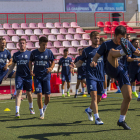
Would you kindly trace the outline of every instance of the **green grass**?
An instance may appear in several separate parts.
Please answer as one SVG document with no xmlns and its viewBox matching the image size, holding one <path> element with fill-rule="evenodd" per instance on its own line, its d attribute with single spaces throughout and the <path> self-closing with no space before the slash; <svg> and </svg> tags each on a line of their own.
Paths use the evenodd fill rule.
<svg viewBox="0 0 140 140">
<path fill-rule="evenodd" d="M 101 101 L 99 105 L 99 114 L 104 123 L 105 124 L 100 126 L 94 125 L 95 121 L 92 122 L 88 121 L 87 114 L 83 111 L 90 105 L 91 97 L 79 97 L 75 99 L 71 96 L 70 98 L 65 98 L 57 97 L 52 98 L 46 111 L 44 120 L 39 120 L 39 112 L 36 100 L 35 98 L 34 103 L 34 108 L 37 114 L 33 115 L 29 114 L 28 104 L 27 100 L 21 101 L 20 115 L 21 115 L 20 119 L 14 119 L 15 111 L 15 105 L 14 100 L 0 100 L 0 140 L 14 140 L 18 139 L 25 140 L 23 139 L 48 140 L 105 140 L 131 140 L 135 139 L 136 140 L 140 139 L 139 137 L 140 127 L 140 102 L 137 102 L 133 96 L 126 119 L 127 125 L 128 123 L 132 130 L 128 131 L 124 130 L 120 127 L 117 126 L 117 122 L 120 114 L 120 108 L 122 100 L 122 94 L 117 94 L 109 93 L 107 99 Z M 4 112 L 4 108 L 9 108 L 12 110 L 9 112 Z"/>
</svg>

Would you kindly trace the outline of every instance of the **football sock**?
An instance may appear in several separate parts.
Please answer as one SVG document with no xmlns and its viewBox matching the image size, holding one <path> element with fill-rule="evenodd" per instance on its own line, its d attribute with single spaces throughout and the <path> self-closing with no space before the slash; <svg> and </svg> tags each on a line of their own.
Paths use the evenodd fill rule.
<svg viewBox="0 0 140 140">
<path fill-rule="evenodd" d="M 29 103 L 29 108 L 33 108 L 33 102 L 31 103 Z"/>
<path fill-rule="evenodd" d="M 91 110 L 89 106 L 88 108 L 88 112 L 92 112 L 92 108 Z"/>
<path fill-rule="evenodd" d="M 47 105 L 44 104 L 43 109 L 44 110 L 46 110 L 47 106 Z"/>
<path fill-rule="evenodd" d="M 98 114 L 94 114 L 95 120 L 99 118 L 99 114 L 97 113 Z"/>
<path fill-rule="evenodd" d="M 122 48 L 120 51 L 120 53 L 122 56 L 126 55 L 123 50 Z"/>
<path fill-rule="evenodd" d="M 124 121 L 126 116 L 124 115 L 120 115 L 119 122 L 120 122 Z"/>
<path fill-rule="evenodd" d="M 16 114 L 18 112 L 19 114 L 19 106 L 16 106 Z"/>
<path fill-rule="evenodd" d="M 104 89 L 104 92 L 107 96 L 107 89 Z"/>
<path fill-rule="evenodd" d="M 76 96 L 78 93 L 78 89 L 76 89 Z"/>
<path fill-rule="evenodd" d="M 40 115 L 44 114 L 43 113 L 43 108 L 38 110 L 40 111 Z"/>
<path fill-rule="evenodd" d="M 14 95 L 16 95 L 16 91 L 15 89 Z"/>
<path fill-rule="evenodd" d="M 132 92 L 135 92 L 136 90 L 136 86 L 132 86 Z"/>
<path fill-rule="evenodd" d="M 120 88 L 121 87 L 117 86 L 117 89 L 120 90 Z"/>
<path fill-rule="evenodd" d="M 82 88 L 82 93 L 86 92 L 85 91 L 85 88 Z"/>
<path fill-rule="evenodd" d="M 64 89 L 62 89 L 62 96 L 64 93 Z"/>
<path fill-rule="evenodd" d="M 67 92 L 69 92 L 69 89 L 67 89 Z"/>
<path fill-rule="evenodd" d="M 140 91 L 138 97 L 139 99 L 140 97 Z"/>
</svg>

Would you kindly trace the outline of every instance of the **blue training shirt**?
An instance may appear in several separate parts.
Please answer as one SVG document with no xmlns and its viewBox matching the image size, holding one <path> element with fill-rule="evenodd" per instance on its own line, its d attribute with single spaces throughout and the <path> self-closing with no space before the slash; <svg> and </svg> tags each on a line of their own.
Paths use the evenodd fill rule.
<svg viewBox="0 0 140 140">
<path fill-rule="evenodd" d="M 135 74 L 140 72 L 140 67 L 138 65 L 140 62 L 140 61 L 131 61 L 133 62 L 129 62 L 129 67 L 128 65 L 129 71 L 129 73 L 131 73 Z M 133 54 L 129 55 L 129 57 L 134 58 L 140 58 L 140 56 L 137 56 Z M 139 47 L 138 50 L 140 51 Z"/>
<path fill-rule="evenodd" d="M 59 61 L 59 63 L 57 64 L 62 65 L 62 69 L 61 74 L 65 75 L 69 75 L 70 73 L 70 69 L 69 65 L 71 64 L 72 60 L 72 58 L 68 57 L 66 58 L 62 57 Z"/>
<path fill-rule="evenodd" d="M 37 49 L 35 50 L 34 50 L 31 52 L 30 61 L 34 61 L 34 69 L 33 71 L 35 75 L 35 78 L 42 80 L 50 80 L 51 76 L 51 73 L 47 73 L 47 67 L 48 69 L 51 65 L 51 63 L 49 63 L 54 61 L 54 56 L 51 50 L 47 49 L 43 52 L 41 52 Z"/>
<path fill-rule="evenodd" d="M 83 63 L 86 59 L 87 60 L 86 67 L 86 79 L 91 79 L 97 81 L 104 81 L 104 66 L 103 57 L 101 57 L 98 59 L 97 66 L 95 67 L 90 67 L 90 63 L 91 63 L 93 58 L 98 50 L 99 50 L 100 46 L 98 48 L 94 48 L 91 46 L 88 47 L 83 50 L 81 61 L 82 59 Z"/>
<path fill-rule="evenodd" d="M 82 66 L 78 68 L 78 72 L 77 70 L 78 75 L 86 75 L 86 60 L 85 60 L 82 65 Z M 79 61 L 80 59 L 81 61 L 82 56 L 78 56 L 78 58 L 77 56 L 74 62 L 75 63 Z"/>
<path fill-rule="evenodd" d="M 7 59 L 10 60 L 11 59 L 11 55 L 9 51 L 5 49 L 3 50 L 5 51 L 0 51 L 0 72 L 2 72 L 5 65 L 6 65 L 7 61 Z"/>
<path fill-rule="evenodd" d="M 14 52 L 13 58 L 13 62 L 16 63 L 17 63 L 16 76 L 19 76 L 23 78 L 31 79 L 30 71 L 29 67 L 29 63 L 31 52 L 27 50 L 25 52 L 21 52 L 19 51 L 15 53 Z"/>
<path fill-rule="evenodd" d="M 108 54 L 111 48 L 112 50 L 112 48 L 116 50 L 121 50 L 122 48 L 122 46 L 121 45 L 117 45 L 112 41 L 114 40 L 111 40 L 104 42 L 101 46 L 99 50 L 97 52 L 98 54 L 104 57 L 104 61 L 105 67 L 106 65 Z M 127 62 L 126 55 L 124 56 L 122 56 L 118 58 L 118 61 L 119 65 L 122 69 L 126 68 L 127 71 Z M 137 50 L 135 48 L 128 40 L 128 46 L 129 48 L 132 52 L 133 53 Z"/>
</svg>

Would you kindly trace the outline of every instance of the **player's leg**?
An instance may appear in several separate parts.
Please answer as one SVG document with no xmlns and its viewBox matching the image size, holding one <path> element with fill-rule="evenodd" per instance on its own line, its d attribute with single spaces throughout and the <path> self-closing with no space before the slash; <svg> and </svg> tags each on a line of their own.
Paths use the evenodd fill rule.
<svg viewBox="0 0 140 140">
<path fill-rule="evenodd" d="M 66 76 L 67 88 L 67 94 L 68 98 L 70 95 L 69 91 L 70 93 L 70 84 L 71 78 L 71 74 L 67 75 Z"/>
<path fill-rule="evenodd" d="M 117 92 L 115 93 L 121 93 L 120 87 L 119 86 L 116 80 L 114 82 L 117 88 Z"/>
<path fill-rule="evenodd" d="M 45 116 L 45 112 L 47 108 L 48 104 L 50 100 L 50 96 L 51 92 L 50 87 L 50 80 L 46 80 L 48 81 L 43 81 L 43 88 L 42 86 L 43 90 L 43 93 L 45 96 L 43 110 Z"/>
<path fill-rule="evenodd" d="M 104 94 L 102 94 L 102 98 L 105 98 L 103 99 L 107 98 L 107 78 L 105 77 L 107 77 L 105 73 L 104 77 L 105 75 L 104 88 Z"/>
<path fill-rule="evenodd" d="M 85 77 L 82 77 L 81 83 L 82 89 L 82 94 L 81 92 L 82 96 L 85 92 L 85 85 L 86 81 L 85 83 Z"/>
<path fill-rule="evenodd" d="M 21 100 L 22 90 L 17 90 L 17 94 L 15 100 L 15 104 L 16 112 L 15 116 L 16 118 L 20 118 L 19 110 L 20 108 Z"/>
<path fill-rule="evenodd" d="M 77 79 L 76 90 L 76 92 L 74 98 L 77 98 L 78 91 L 80 83 L 81 83 L 81 80 Z"/>
<path fill-rule="evenodd" d="M 62 88 L 61 86 L 62 90 L 62 97 L 65 97 L 64 91 L 65 87 L 65 78 L 66 80 L 65 75 L 61 75 L 62 81 Z"/>
<path fill-rule="evenodd" d="M 138 97 L 138 95 L 136 91 L 136 81 L 135 81 L 131 83 L 132 89 L 132 93 L 137 99 Z"/>
<path fill-rule="evenodd" d="M 137 76 L 137 78 L 136 78 L 139 83 L 140 81 L 140 73 L 138 73 Z M 137 101 L 140 101 L 140 86 L 139 88 L 139 92 L 138 96 Z"/>
</svg>

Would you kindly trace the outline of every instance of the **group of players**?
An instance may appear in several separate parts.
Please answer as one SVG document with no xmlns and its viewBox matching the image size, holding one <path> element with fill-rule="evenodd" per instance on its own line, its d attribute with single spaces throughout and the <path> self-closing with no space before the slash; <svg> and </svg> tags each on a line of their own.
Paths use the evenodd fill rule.
<svg viewBox="0 0 140 140">
<path fill-rule="evenodd" d="M 75 59 L 75 62 L 72 62 L 72 60 L 68 55 L 68 51 L 66 48 L 64 51 L 64 56 L 59 60 L 59 64 L 57 74 L 59 73 L 60 66 L 62 65 L 61 77 L 62 79 L 62 95 L 64 98 L 64 89 L 65 81 L 67 81 L 67 95 L 70 96 L 69 92 L 70 86 L 70 73 L 74 74 L 74 68 L 78 68 L 78 83 L 76 87 L 76 92 L 75 97 L 77 96 L 78 88 L 80 82 L 82 82 L 82 91 L 84 94 L 84 90 L 85 78 L 88 91 L 91 97 L 91 104 L 85 111 L 87 114 L 90 121 L 93 121 L 92 110 L 95 118 L 95 124 L 99 125 L 103 124 L 99 116 L 98 111 L 98 104 L 101 100 L 103 92 L 103 83 L 105 79 L 105 73 L 110 77 L 118 81 L 118 83 L 124 98 L 121 107 L 121 112 L 120 117 L 117 124 L 127 130 L 132 129 L 126 124 L 125 120 L 126 114 L 130 103 L 131 97 L 132 92 L 130 82 L 132 83 L 132 86 L 134 86 L 136 78 L 140 82 L 139 60 L 140 52 L 138 48 L 139 44 L 137 39 L 132 40 L 132 44 L 128 41 L 126 41 L 126 28 L 123 26 L 118 26 L 115 30 L 114 39 L 105 42 L 99 45 L 100 41 L 100 37 L 99 33 L 95 31 L 91 32 L 90 37 L 92 45 L 84 49 L 80 49 L 79 52 L 80 56 Z M 19 41 L 20 50 L 13 55 L 13 63 L 9 51 L 5 49 L 6 44 L 6 40 L 4 38 L 0 38 L 0 81 L 2 82 L 3 79 L 11 78 L 15 78 L 16 92 L 16 112 L 15 117 L 18 118 L 20 117 L 19 110 L 21 101 L 21 97 L 23 88 L 26 90 L 28 98 L 29 104 L 29 109 L 31 114 L 35 114 L 33 107 L 33 103 L 31 91 L 32 89 L 32 76 L 34 76 L 35 93 L 37 94 L 37 101 L 40 112 L 40 119 L 44 119 L 44 114 L 50 100 L 50 84 L 51 72 L 55 65 L 54 56 L 51 50 L 47 49 L 47 45 L 48 39 L 45 37 L 40 37 L 39 42 L 40 48 L 32 51 L 26 51 L 26 40 L 21 38 Z M 42 94 L 45 94 L 44 107 L 42 101 Z M 16 64 L 17 64 L 16 72 L 13 70 Z M 34 69 L 32 72 L 32 67 L 34 64 Z M 10 61 L 7 63 L 7 59 Z M 129 66 L 127 62 L 130 62 Z M 8 71 L 8 66 L 10 67 Z M 129 71 L 129 76 L 127 75 Z M 139 93 L 140 96 L 140 90 Z"/>
</svg>

